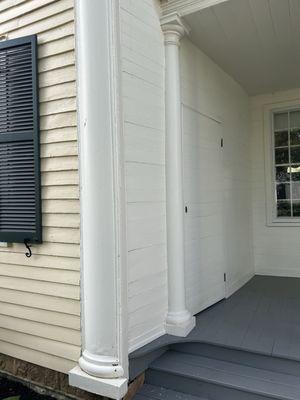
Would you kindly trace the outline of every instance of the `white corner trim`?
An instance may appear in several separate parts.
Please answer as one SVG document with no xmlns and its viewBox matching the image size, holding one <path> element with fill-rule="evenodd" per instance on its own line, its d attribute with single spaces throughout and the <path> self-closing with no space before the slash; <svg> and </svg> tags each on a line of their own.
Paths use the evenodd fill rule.
<svg viewBox="0 0 300 400">
<path fill-rule="evenodd" d="M 113 379 L 109 379 L 97 378 L 89 375 L 83 371 L 81 369 L 78 365 L 69 372 L 69 382 L 71 386 L 77 387 L 83 390 L 97 394 L 106 397 L 113 399 L 119 400 L 123 398 L 127 391 L 127 379 L 123 378 Z"/>
<path fill-rule="evenodd" d="M 178 13 L 181 16 L 183 16 L 191 14 L 209 7 L 211 7 L 229 0 L 169 0 L 162 3 L 161 6 L 162 16 L 174 13 Z"/>
</svg>

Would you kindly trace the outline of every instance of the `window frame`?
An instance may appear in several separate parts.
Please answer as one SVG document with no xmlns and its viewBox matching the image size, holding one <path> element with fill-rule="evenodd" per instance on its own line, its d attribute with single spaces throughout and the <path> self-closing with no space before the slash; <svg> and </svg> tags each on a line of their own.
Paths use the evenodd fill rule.
<svg viewBox="0 0 300 400">
<path fill-rule="evenodd" d="M 274 130 L 274 114 L 284 112 L 290 112 L 300 110 L 300 99 L 291 101 L 282 103 L 270 104 L 264 106 L 264 145 L 265 167 L 265 180 L 266 200 L 266 204 L 267 226 L 290 226 L 300 227 L 300 217 L 277 217 L 276 188 L 275 163 L 275 153 Z"/>
</svg>

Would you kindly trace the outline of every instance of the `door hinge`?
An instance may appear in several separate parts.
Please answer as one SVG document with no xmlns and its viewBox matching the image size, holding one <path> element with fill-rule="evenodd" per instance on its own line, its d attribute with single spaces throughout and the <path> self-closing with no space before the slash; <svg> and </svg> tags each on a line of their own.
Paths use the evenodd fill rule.
<svg viewBox="0 0 300 400">
<path fill-rule="evenodd" d="M 185 213 L 189 212 L 188 211 L 188 207 L 186 205 L 185 207 Z"/>
<path fill-rule="evenodd" d="M 228 281 L 227 280 L 227 276 L 225 272 L 224 274 L 224 282 Z"/>
<path fill-rule="evenodd" d="M 221 146 L 223 149 L 223 138 L 221 138 Z"/>
</svg>

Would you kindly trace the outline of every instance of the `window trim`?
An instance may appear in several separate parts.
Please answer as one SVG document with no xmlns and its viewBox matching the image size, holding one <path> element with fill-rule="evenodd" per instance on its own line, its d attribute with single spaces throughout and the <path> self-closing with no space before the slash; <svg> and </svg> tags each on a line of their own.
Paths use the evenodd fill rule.
<svg viewBox="0 0 300 400">
<path fill-rule="evenodd" d="M 300 110 L 300 99 L 296 99 L 291 101 L 273 104 L 268 104 L 264 106 L 264 148 L 265 172 L 266 207 L 267 226 L 290 226 L 300 227 L 300 217 L 286 217 L 288 218 L 277 217 L 276 196 L 275 162 L 275 151 L 273 117 L 274 113 Z"/>
</svg>

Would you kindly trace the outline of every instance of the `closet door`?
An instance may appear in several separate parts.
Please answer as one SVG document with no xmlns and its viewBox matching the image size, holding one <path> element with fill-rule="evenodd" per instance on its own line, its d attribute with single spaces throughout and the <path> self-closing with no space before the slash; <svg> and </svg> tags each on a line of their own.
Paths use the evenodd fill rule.
<svg viewBox="0 0 300 400">
<path fill-rule="evenodd" d="M 183 173 L 184 185 L 185 213 L 185 278 L 187 307 L 194 314 L 199 312 L 217 302 L 225 297 L 223 238 L 223 223 L 222 156 L 222 124 L 190 108 L 183 106 L 183 147 L 184 169 Z"/>
</svg>

